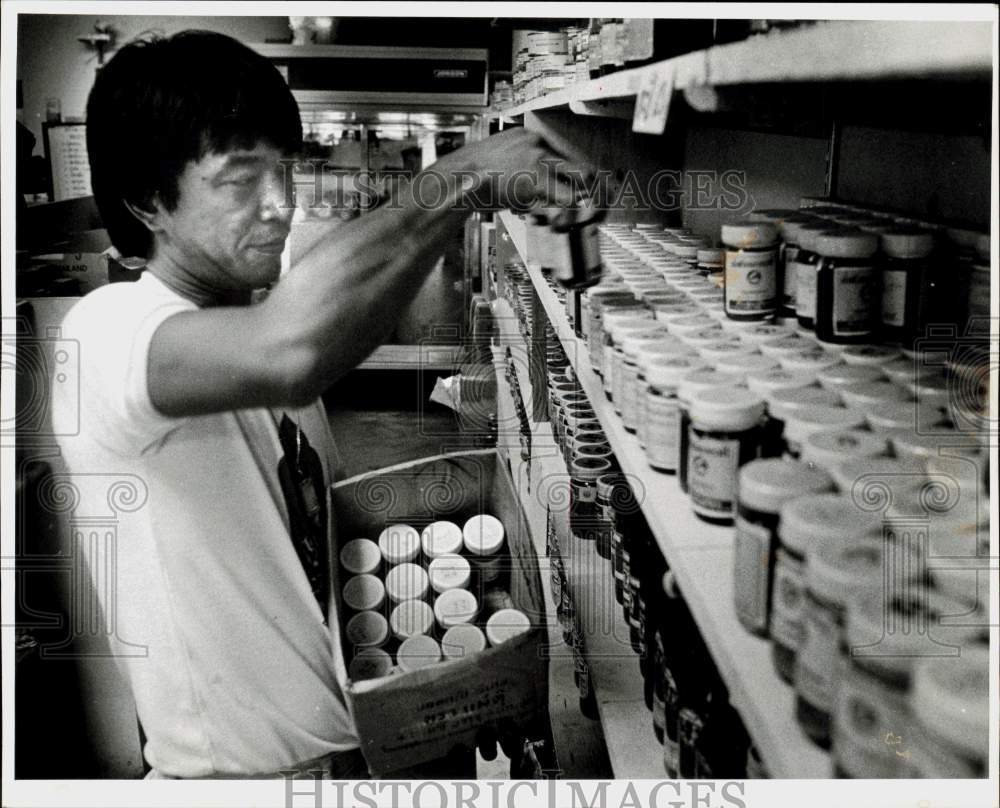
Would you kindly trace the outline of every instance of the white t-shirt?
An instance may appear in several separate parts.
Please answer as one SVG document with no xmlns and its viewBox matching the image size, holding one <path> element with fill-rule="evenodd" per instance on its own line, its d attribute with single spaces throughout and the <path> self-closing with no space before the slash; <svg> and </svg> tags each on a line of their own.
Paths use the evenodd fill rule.
<svg viewBox="0 0 1000 808">
<path fill-rule="evenodd" d="M 79 434 L 59 439 L 79 497 L 74 516 L 75 541 L 91 547 L 102 537 L 86 532 L 87 517 L 117 515 L 117 548 L 104 548 L 116 567 L 91 563 L 90 574 L 112 637 L 111 644 L 129 679 L 147 741 L 143 754 L 154 770 L 173 777 L 263 773 L 360 745 L 343 693 L 346 673 L 334 614 L 327 627 L 289 535 L 287 508 L 276 472 L 282 451 L 275 420 L 287 412 L 320 456 L 329 482 L 332 441 L 321 401 L 303 409 L 248 409 L 184 418 L 165 417 L 154 408 L 147 390 L 148 349 L 156 328 L 170 315 L 198 308 L 147 272 L 138 282 L 107 285 L 87 295 L 70 310 L 62 325 L 62 337 L 80 342 Z M 54 426 L 75 423 L 77 401 L 60 394 L 53 399 Z"/>
</svg>

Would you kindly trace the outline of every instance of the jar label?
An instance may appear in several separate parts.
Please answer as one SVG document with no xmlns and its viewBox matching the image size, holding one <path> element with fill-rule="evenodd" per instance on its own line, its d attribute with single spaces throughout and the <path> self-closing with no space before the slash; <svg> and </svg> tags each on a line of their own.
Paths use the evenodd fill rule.
<svg viewBox="0 0 1000 808">
<path fill-rule="evenodd" d="M 770 633 L 773 639 L 786 647 L 797 651 L 801 644 L 802 632 L 802 617 L 804 605 L 804 563 L 779 547 L 776 553 Z"/>
<path fill-rule="evenodd" d="M 908 742 L 909 707 L 905 694 L 885 684 L 879 678 L 848 663 L 835 698 L 834 738 L 833 745 L 835 757 L 841 768 L 854 778 L 893 778 L 899 776 Z"/>
<path fill-rule="evenodd" d="M 768 597 L 772 535 L 769 529 L 738 516 L 735 522 L 734 579 L 734 597 L 736 610 L 742 623 L 758 631 L 765 631 L 768 626 Z"/>
<path fill-rule="evenodd" d="M 895 327 L 903 327 L 905 323 L 906 289 L 907 273 L 903 271 L 887 271 L 883 272 L 882 302 L 881 319 L 884 325 Z"/>
<path fill-rule="evenodd" d="M 774 249 L 760 252 L 726 251 L 725 290 L 725 308 L 727 312 L 739 314 L 770 313 L 776 308 L 777 251 Z"/>
<path fill-rule="evenodd" d="M 830 608 L 807 596 L 807 602 L 803 618 L 803 629 L 802 642 L 796 657 L 795 688 L 798 695 L 812 706 L 829 714 L 832 708 L 833 694 L 833 674 L 837 660 L 837 651 L 842 631 L 842 610 Z"/>
<path fill-rule="evenodd" d="M 619 583 L 623 583 L 625 579 L 625 553 L 623 543 L 623 536 L 616 530 L 612 531 L 612 539 L 613 576 Z"/>
<path fill-rule="evenodd" d="M 874 267 L 833 267 L 832 333 L 836 336 L 864 335 L 871 332 L 878 301 L 877 275 Z"/>
<path fill-rule="evenodd" d="M 688 456 L 688 487 L 694 509 L 702 514 L 715 517 L 728 517 L 733 515 L 740 447 L 740 441 L 732 439 L 719 439 L 699 436 L 694 430 L 690 430 Z"/>
<path fill-rule="evenodd" d="M 803 263 L 796 260 L 786 265 L 786 272 L 795 276 L 796 282 L 795 289 L 796 311 L 799 316 L 809 319 L 815 318 L 816 306 L 816 281 L 817 269 L 814 263 Z"/>
<path fill-rule="evenodd" d="M 678 464 L 679 442 L 679 409 L 676 397 L 660 396 L 647 396 L 645 427 L 646 438 L 645 445 L 647 457 L 650 463 L 656 467 L 668 470 L 676 470 Z"/>
</svg>

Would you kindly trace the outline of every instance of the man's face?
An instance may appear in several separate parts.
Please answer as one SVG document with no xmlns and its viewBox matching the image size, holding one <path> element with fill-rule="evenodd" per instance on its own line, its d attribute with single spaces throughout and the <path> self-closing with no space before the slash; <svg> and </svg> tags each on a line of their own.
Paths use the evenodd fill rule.
<svg viewBox="0 0 1000 808">
<path fill-rule="evenodd" d="M 280 256 L 289 232 L 294 206 L 286 206 L 280 151 L 268 145 L 259 144 L 253 148 L 206 155 L 196 162 L 189 162 L 178 180 L 178 203 L 173 211 L 160 210 L 159 221 L 163 229 L 162 249 L 199 280 L 219 290 L 248 290 L 260 288 L 274 282 L 280 274 Z"/>
</svg>

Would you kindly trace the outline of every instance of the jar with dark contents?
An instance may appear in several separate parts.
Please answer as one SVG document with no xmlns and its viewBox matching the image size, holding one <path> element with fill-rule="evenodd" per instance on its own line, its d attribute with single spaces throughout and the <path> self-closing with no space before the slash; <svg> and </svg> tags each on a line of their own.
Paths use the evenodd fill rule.
<svg viewBox="0 0 1000 808">
<path fill-rule="evenodd" d="M 614 499 L 615 486 L 620 484 L 623 480 L 622 473 L 615 471 L 601 475 L 597 479 L 596 520 L 595 533 L 595 550 L 600 557 L 608 560 L 612 560 L 612 550 L 615 518 Z"/>
<path fill-rule="evenodd" d="M 597 457 L 578 457 L 572 461 L 570 472 L 570 529 L 576 538 L 586 541 L 595 541 L 600 531 L 600 519 L 598 515 L 597 497 L 598 479 L 611 470 L 611 462 L 605 458 Z"/>
<path fill-rule="evenodd" d="M 617 479 L 611 493 L 614 510 L 614 524 L 612 534 L 612 554 L 615 601 L 624 607 L 629 570 L 629 550 L 626 539 L 635 529 L 635 523 L 641 518 L 639 502 L 627 477 L 623 475 Z"/>
<path fill-rule="evenodd" d="M 735 320 L 763 320 L 773 318 L 777 307 L 777 264 L 778 236 L 776 227 L 770 223 L 740 222 L 723 225 L 721 231 L 722 241 L 727 246 L 724 291 L 724 304 L 726 316 Z"/>
<path fill-rule="evenodd" d="M 786 261 L 786 271 L 795 275 L 796 319 L 801 328 L 811 331 L 815 329 L 816 303 L 816 285 L 819 257 L 816 251 L 817 238 L 822 233 L 832 230 L 836 226 L 828 222 L 818 222 L 811 224 L 804 224 L 798 230 L 799 248 L 794 258 Z"/>
<path fill-rule="evenodd" d="M 677 393 L 679 414 L 678 421 L 678 482 L 682 491 L 688 494 L 688 469 L 690 412 L 691 402 L 695 394 L 703 390 L 733 388 L 740 384 L 740 377 L 706 368 L 700 368 L 685 373 L 678 382 Z"/>
<path fill-rule="evenodd" d="M 738 469 L 758 456 L 760 450 L 761 430 L 765 408 L 764 399 L 744 388 L 712 389 L 696 394 L 691 403 L 690 420 L 690 439 L 688 463 L 688 487 L 693 511 L 700 519 L 715 524 L 732 525 L 736 511 Z"/>
<path fill-rule="evenodd" d="M 778 225 L 782 242 L 778 260 L 780 277 L 782 284 L 779 299 L 778 317 L 792 319 L 796 318 L 797 308 L 796 300 L 797 288 L 797 280 L 796 264 L 801 250 L 800 231 L 803 226 L 817 222 L 814 218 L 806 215 L 792 214 L 784 218 Z"/>
<path fill-rule="evenodd" d="M 581 199 L 563 208 L 548 208 L 533 215 L 537 224 L 546 225 L 551 229 L 552 267 L 554 277 L 565 288 L 572 290 L 593 286 L 599 282 L 603 269 L 600 251 L 598 224 L 603 215 L 589 199 Z"/>
<path fill-rule="evenodd" d="M 935 307 L 934 294 L 941 295 L 939 273 L 935 271 L 932 255 L 935 247 L 933 234 L 928 231 L 897 229 L 880 235 L 880 245 L 884 257 L 882 267 L 881 332 L 884 340 L 912 349 L 915 339 L 925 331 L 928 324 L 942 322 L 933 315 Z"/>
<path fill-rule="evenodd" d="M 805 495 L 833 491 L 833 479 L 822 470 L 809 468 L 805 463 L 772 458 L 754 460 L 739 470 L 739 500 L 735 527 L 734 562 L 734 605 L 739 622 L 749 631 L 760 636 L 767 636 L 769 630 L 779 515 L 782 505 L 793 498 Z"/>
<path fill-rule="evenodd" d="M 765 457 L 783 457 L 789 452 L 784 435 L 787 420 L 797 412 L 820 406 L 838 406 L 840 399 L 836 392 L 816 387 L 798 387 L 794 388 L 778 388 L 767 395 L 767 417 L 763 430 L 761 455 Z"/>
<path fill-rule="evenodd" d="M 824 342 L 837 343 L 868 342 L 876 331 L 880 314 L 881 274 L 875 257 L 878 247 L 878 239 L 874 234 L 852 230 L 826 233 L 817 237 L 816 248 L 821 257 L 817 277 L 815 330 L 817 338 Z"/>
<path fill-rule="evenodd" d="M 707 279 L 713 280 L 722 281 L 725 265 L 725 250 L 721 248 L 708 247 L 704 247 L 697 250 L 696 257 L 696 270 L 699 275 Z M 721 282 L 717 285 L 721 286 Z"/>
<path fill-rule="evenodd" d="M 632 293 L 624 291 L 599 296 L 595 295 L 590 301 L 589 318 L 589 332 L 587 340 L 591 366 L 599 376 L 604 376 L 605 319 L 607 314 L 613 319 L 617 317 L 642 315 L 648 310 Z M 598 289 L 592 289 L 590 293 L 595 294 Z M 653 318 L 650 312 L 647 317 Z"/>
</svg>

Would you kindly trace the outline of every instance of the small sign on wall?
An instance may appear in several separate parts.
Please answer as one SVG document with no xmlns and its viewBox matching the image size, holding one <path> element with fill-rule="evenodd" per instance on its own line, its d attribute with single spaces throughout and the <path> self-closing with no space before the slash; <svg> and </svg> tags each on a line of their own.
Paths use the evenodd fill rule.
<svg viewBox="0 0 1000 808">
<path fill-rule="evenodd" d="M 50 200 L 55 201 L 84 197 L 92 195 L 89 163 L 86 142 L 86 124 L 81 122 L 45 122 L 43 126 L 44 145 L 50 172 Z"/>
</svg>

